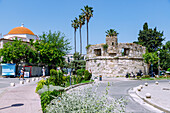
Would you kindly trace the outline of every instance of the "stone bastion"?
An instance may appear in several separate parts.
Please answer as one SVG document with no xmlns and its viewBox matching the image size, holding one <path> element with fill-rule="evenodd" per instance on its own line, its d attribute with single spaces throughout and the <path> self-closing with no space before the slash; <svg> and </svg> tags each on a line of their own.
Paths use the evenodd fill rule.
<svg viewBox="0 0 170 113">
<path fill-rule="evenodd" d="M 92 45 L 88 46 L 87 50 L 86 61 L 86 69 L 90 71 L 91 69 L 92 74 L 96 76 L 103 75 L 101 76 L 108 77 L 124 76 L 128 73 L 129 73 L 133 72 L 135 75 L 140 70 L 145 74 L 149 73 L 148 72 L 148 68 L 146 62 L 145 64 L 142 55 L 145 54 L 146 48 L 143 46 L 133 43 L 117 43 L 117 36 L 108 37 L 107 35 L 106 40 L 106 44 L 100 44 Z"/>
</svg>

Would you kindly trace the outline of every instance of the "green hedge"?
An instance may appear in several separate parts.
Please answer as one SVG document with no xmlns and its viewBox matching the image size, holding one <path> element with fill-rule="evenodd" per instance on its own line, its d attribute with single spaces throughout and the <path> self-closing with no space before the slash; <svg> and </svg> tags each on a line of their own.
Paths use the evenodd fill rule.
<svg viewBox="0 0 170 113">
<path fill-rule="evenodd" d="M 58 86 L 63 86 L 63 85 L 65 81 L 64 82 L 65 77 L 64 79 L 64 74 L 61 72 L 63 71 L 51 69 L 50 72 L 50 79 L 49 77 L 50 84 Z"/>
<path fill-rule="evenodd" d="M 46 80 L 40 80 L 37 85 L 35 93 L 36 91 L 36 94 L 38 90 L 43 88 L 43 84 L 44 86 L 46 84 Z"/>
<path fill-rule="evenodd" d="M 90 80 L 92 75 L 88 70 L 85 70 L 84 75 L 84 79 L 86 80 Z"/>
<path fill-rule="evenodd" d="M 166 70 L 170 72 L 170 68 L 169 68 Z"/>
<path fill-rule="evenodd" d="M 40 99 L 41 97 L 41 105 L 43 113 L 45 113 L 45 110 L 48 104 L 50 104 L 50 103 L 54 98 L 55 97 L 60 96 L 61 95 L 63 91 L 59 91 L 53 90 L 55 91 L 47 91 L 43 93 L 42 92 Z"/>
</svg>

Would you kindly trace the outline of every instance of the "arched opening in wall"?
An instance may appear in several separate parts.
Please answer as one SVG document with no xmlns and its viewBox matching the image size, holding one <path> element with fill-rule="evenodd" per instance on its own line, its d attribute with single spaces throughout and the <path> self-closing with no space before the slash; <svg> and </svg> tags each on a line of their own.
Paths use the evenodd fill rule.
<svg viewBox="0 0 170 113">
<path fill-rule="evenodd" d="M 122 56 L 128 56 L 130 52 L 130 48 L 122 48 Z"/>
<path fill-rule="evenodd" d="M 96 56 L 101 56 L 101 49 L 94 49 L 94 52 Z"/>
<path fill-rule="evenodd" d="M 112 42 L 112 46 L 114 46 L 114 42 Z"/>
<path fill-rule="evenodd" d="M 124 55 L 124 49 L 123 47 L 121 51 L 122 55 L 123 57 Z"/>
</svg>

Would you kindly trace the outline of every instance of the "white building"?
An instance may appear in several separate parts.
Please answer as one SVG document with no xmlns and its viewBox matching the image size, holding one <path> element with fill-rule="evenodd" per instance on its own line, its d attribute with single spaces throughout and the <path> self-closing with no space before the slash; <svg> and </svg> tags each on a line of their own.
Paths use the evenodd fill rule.
<svg viewBox="0 0 170 113">
<path fill-rule="evenodd" d="M 2 36 L 4 37 L 0 38 L 0 48 L 3 48 L 3 44 L 9 41 L 11 41 L 15 39 L 17 36 L 17 38 L 23 40 L 21 41 L 29 42 L 34 39 L 34 41 L 38 40 L 39 39 L 37 35 L 36 35 L 29 29 L 23 26 L 25 25 L 23 24 L 22 23 L 21 27 L 16 27 L 9 31 L 8 34 Z"/>
</svg>

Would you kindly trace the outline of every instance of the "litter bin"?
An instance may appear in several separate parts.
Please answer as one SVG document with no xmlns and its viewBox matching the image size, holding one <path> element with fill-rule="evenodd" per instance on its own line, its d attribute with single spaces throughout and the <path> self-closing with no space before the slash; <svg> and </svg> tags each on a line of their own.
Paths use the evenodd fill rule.
<svg viewBox="0 0 170 113">
<path fill-rule="evenodd" d="M 102 75 L 99 75 L 99 80 L 102 81 Z"/>
</svg>

